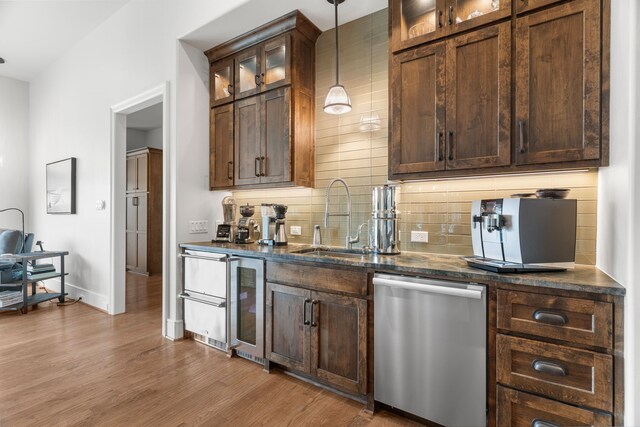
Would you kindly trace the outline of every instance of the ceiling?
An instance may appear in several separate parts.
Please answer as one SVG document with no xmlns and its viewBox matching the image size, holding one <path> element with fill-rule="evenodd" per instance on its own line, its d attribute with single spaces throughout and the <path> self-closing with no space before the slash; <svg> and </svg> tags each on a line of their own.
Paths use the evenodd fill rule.
<svg viewBox="0 0 640 427">
<path fill-rule="evenodd" d="M 225 15 L 180 38 L 203 51 L 224 42 L 297 9 L 312 21 L 320 30 L 325 31 L 334 27 L 334 6 L 326 0 L 251 0 L 231 11 Z M 388 0 L 347 0 L 339 6 L 339 21 L 340 25 L 370 14 L 388 6 Z"/>
<path fill-rule="evenodd" d="M 156 104 L 138 111 L 127 115 L 127 128 L 146 131 L 162 127 L 163 109 L 163 104 L 161 103 Z"/>
<path fill-rule="evenodd" d="M 18 0 L 10 1 L 0 0 L 0 57 L 5 58 L 6 64 L 0 64 L 0 76 L 9 77 L 21 80 L 30 81 L 49 64 L 53 62 L 130 0 Z"/>
</svg>

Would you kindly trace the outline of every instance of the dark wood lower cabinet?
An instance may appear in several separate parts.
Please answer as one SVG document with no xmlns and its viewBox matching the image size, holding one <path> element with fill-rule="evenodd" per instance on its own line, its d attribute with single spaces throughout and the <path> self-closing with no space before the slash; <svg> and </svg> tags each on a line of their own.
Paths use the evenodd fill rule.
<svg viewBox="0 0 640 427">
<path fill-rule="evenodd" d="M 526 427 L 583 426 L 612 426 L 612 415 L 588 410 L 518 391 L 498 386 L 497 397 L 497 426 Z"/>
<path fill-rule="evenodd" d="M 307 290 L 302 288 L 268 282 L 266 304 L 266 358 L 271 361 L 310 376 L 314 379 L 349 393 L 363 395 L 367 393 L 367 301 L 363 299 Z"/>
</svg>

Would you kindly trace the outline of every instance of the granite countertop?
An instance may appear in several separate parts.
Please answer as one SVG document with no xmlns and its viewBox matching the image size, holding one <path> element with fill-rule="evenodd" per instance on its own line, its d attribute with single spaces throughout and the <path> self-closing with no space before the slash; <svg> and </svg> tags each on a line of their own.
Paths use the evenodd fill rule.
<svg viewBox="0 0 640 427">
<path fill-rule="evenodd" d="M 311 248 L 311 245 L 293 244 L 276 247 L 253 244 L 242 244 L 197 242 L 180 244 L 180 248 L 253 257 L 259 257 L 271 260 L 304 262 L 322 264 L 340 265 L 365 268 L 369 270 L 424 275 L 446 276 L 452 279 L 491 281 L 536 287 L 625 296 L 625 288 L 595 266 L 576 265 L 574 269 L 563 272 L 547 273 L 505 274 L 494 273 L 469 267 L 461 256 L 408 252 L 403 252 L 398 255 L 380 255 L 370 254 L 357 257 L 345 257 L 325 255 L 321 256 L 296 252 Z"/>
</svg>

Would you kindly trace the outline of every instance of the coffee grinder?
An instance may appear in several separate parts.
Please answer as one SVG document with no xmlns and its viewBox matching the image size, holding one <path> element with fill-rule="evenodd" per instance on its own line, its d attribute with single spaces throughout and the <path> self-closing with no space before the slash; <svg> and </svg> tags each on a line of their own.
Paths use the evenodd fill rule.
<svg viewBox="0 0 640 427">
<path fill-rule="evenodd" d="M 230 196 L 226 196 L 222 201 L 223 214 L 224 220 L 223 224 L 218 224 L 215 238 L 212 242 L 229 243 L 233 243 L 236 229 L 235 220 L 235 214 L 236 204 L 234 199 Z"/>
<path fill-rule="evenodd" d="M 254 243 L 254 236 L 258 231 L 260 227 L 252 217 L 255 212 L 255 207 L 252 205 L 247 204 L 247 205 L 240 206 L 240 213 L 242 217 L 238 221 L 236 237 L 235 238 L 235 243 L 240 244 Z"/>
<path fill-rule="evenodd" d="M 267 204 L 263 203 L 261 206 L 261 215 L 262 219 L 261 234 L 261 238 L 257 243 L 261 245 L 271 246 L 275 244 L 275 218 L 274 209 L 272 204 Z"/>
</svg>

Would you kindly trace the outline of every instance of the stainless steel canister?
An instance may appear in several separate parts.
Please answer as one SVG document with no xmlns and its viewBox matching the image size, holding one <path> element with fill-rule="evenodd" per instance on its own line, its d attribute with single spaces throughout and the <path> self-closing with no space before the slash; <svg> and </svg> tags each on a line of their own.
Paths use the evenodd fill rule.
<svg viewBox="0 0 640 427">
<path fill-rule="evenodd" d="M 381 254 L 400 254 L 399 239 L 399 227 L 398 222 L 400 212 L 396 209 L 399 202 L 399 189 L 393 185 L 383 185 L 385 186 L 374 187 L 372 191 L 372 217 L 369 223 L 369 233 L 370 245 L 374 253 Z"/>
</svg>

